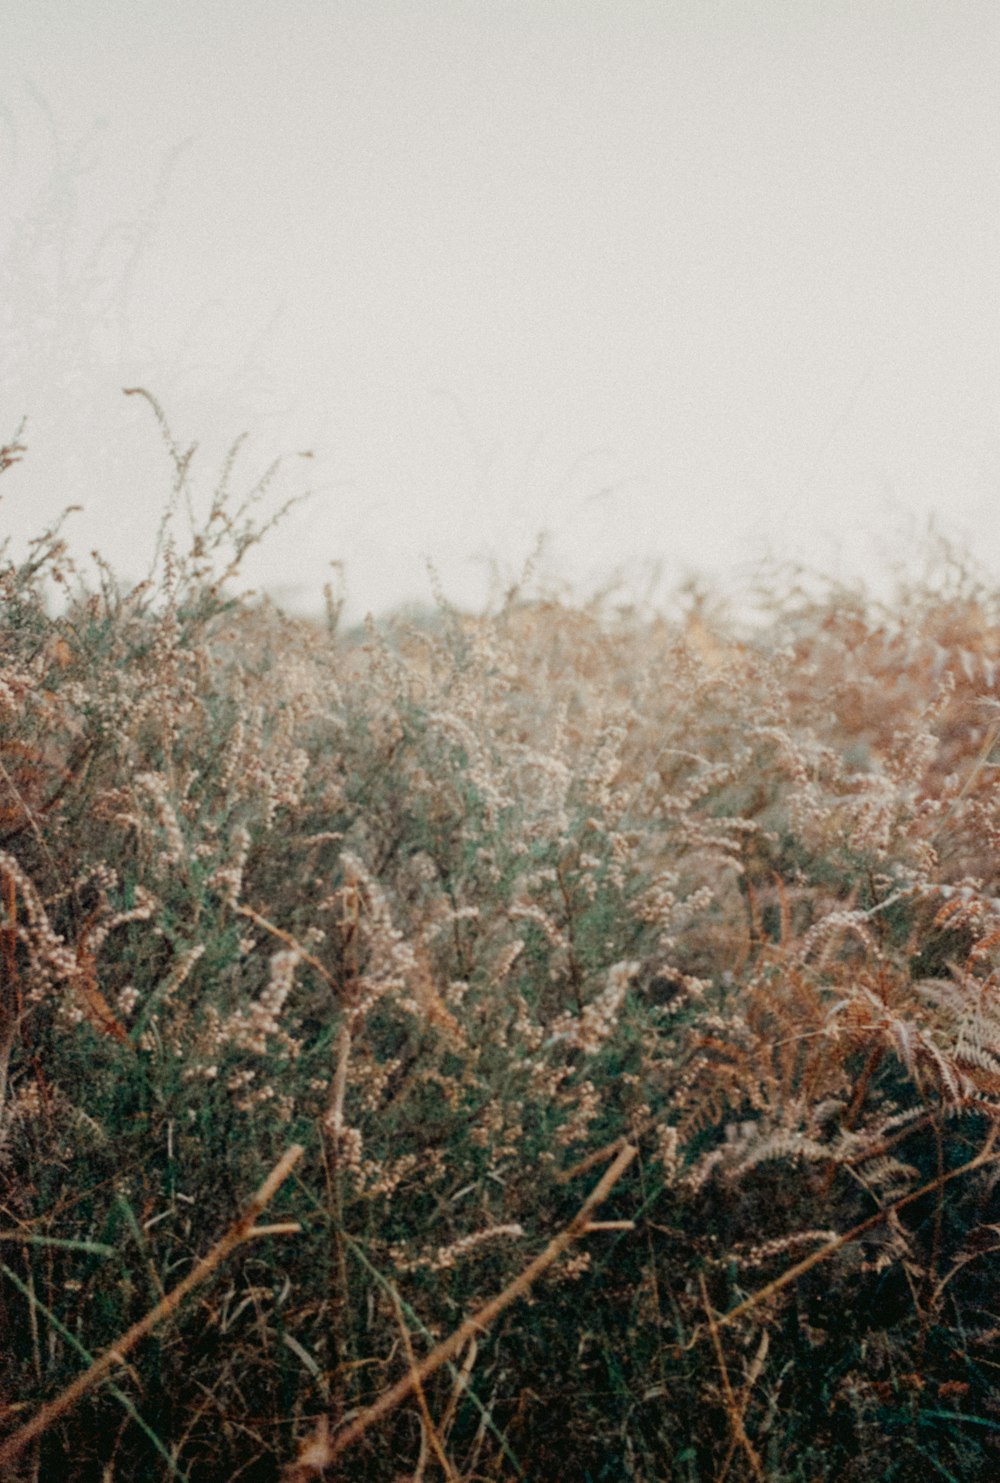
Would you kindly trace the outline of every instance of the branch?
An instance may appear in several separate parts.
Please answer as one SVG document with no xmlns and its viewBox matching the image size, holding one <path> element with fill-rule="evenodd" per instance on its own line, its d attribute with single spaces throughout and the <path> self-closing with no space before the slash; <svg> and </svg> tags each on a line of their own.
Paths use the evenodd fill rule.
<svg viewBox="0 0 1000 1483">
<path fill-rule="evenodd" d="M 417 1365 L 411 1367 L 405 1376 L 324 1445 L 322 1429 L 305 1443 L 296 1462 L 285 1475 L 290 1480 L 309 1476 L 304 1467 L 315 1473 L 321 1472 L 357 1441 L 377 1422 L 401 1404 L 444 1364 L 455 1358 L 465 1345 L 485 1332 L 503 1311 L 528 1291 L 537 1278 L 577 1239 L 589 1231 L 593 1210 L 602 1203 L 637 1154 L 634 1147 L 626 1145 L 598 1182 L 574 1218 L 524 1270 L 499 1294 L 476 1311 Z"/>
<path fill-rule="evenodd" d="M 84 1394 L 103 1381 L 129 1351 L 161 1322 L 176 1310 L 188 1293 L 210 1276 L 235 1247 L 258 1234 L 269 1232 L 271 1228 L 256 1229 L 256 1219 L 274 1196 L 304 1152 L 302 1145 L 295 1144 L 289 1148 L 268 1175 L 243 1212 L 202 1260 L 157 1304 L 71 1384 L 37 1412 L 33 1418 L 0 1445 L 0 1476 L 34 1439 L 40 1436 L 61 1416 L 71 1409 Z"/>
</svg>

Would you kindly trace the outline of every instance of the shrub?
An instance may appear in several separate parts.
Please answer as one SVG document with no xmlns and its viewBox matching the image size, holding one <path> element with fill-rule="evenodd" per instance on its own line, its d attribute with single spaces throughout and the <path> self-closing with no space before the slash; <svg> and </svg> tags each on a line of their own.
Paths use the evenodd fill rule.
<svg viewBox="0 0 1000 1483">
<path fill-rule="evenodd" d="M 229 461 L 203 526 L 177 536 L 191 469 L 164 427 L 176 481 L 151 580 L 125 592 L 104 565 L 95 588 L 73 567 L 56 529 L 0 572 L 0 805 L 2 1180 L 0 1403 L 9 1436 L 191 1273 L 290 1144 L 306 1149 L 275 1197 L 272 1228 L 254 1228 L 98 1383 L 18 1453 L 25 1477 L 318 1478 L 353 1421 L 352 1476 L 385 1480 L 438 1467 L 450 1478 L 826 1479 L 988 1476 L 997 1465 L 997 1329 L 989 1280 L 997 1239 L 993 1145 L 1000 1106 L 998 815 L 994 782 L 1000 625 L 995 594 L 967 574 L 901 591 L 894 610 L 855 594 L 773 596 L 769 620 L 751 630 L 693 607 L 686 620 L 511 595 L 496 613 L 475 618 L 442 607 L 431 623 L 388 622 L 345 634 L 229 591 L 256 530 L 247 513 L 269 476 L 233 509 Z M 517 1297 L 375 1425 L 364 1413 L 426 1354 L 511 1283 Z M 638 1152 L 587 1219 L 571 1224 L 587 1192 L 623 1146 Z M 518 1285 L 520 1275 L 560 1230 L 567 1250 Z M 45 583 L 66 596 L 53 614 Z"/>
</svg>

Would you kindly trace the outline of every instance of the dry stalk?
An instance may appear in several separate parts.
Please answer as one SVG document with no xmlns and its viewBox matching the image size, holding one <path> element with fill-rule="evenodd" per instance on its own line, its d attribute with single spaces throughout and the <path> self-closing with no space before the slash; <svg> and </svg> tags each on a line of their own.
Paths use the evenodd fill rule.
<svg viewBox="0 0 1000 1483">
<path fill-rule="evenodd" d="M 832 1240 L 789 1268 L 778 1277 L 725 1313 L 717 1316 L 713 1322 L 720 1328 L 730 1324 L 796 1281 L 807 1272 L 824 1261 L 834 1253 L 883 1221 L 898 1210 L 939 1189 L 952 1180 L 986 1165 L 1000 1161 L 1000 1154 L 992 1151 L 1000 1128 L 1000 1124 L 995 1123 L 981 1152 L 968 1162 L 938 1177 L 883 1207 L 848 1231 Z M 698 1326 L 684 1348 L 689 1350 L 701 1338 L 702 1326 Z"/>
<path fill-rule="evenodd" d="M 332 1255 L 330 1293 L 330 1325 L 332 1341 L 333 1397 L 331 1415 L 334 1425 L 338 1425 L 345 1407 L 344 1352 L 347 1347 L 344 1339 L 345 1323 L 348 1313 L 348 1277 L 346 1251 L 343 1236 L 343 1198 L 340 1162 L 340 1146 L 344 1123 L 344 1105 L 352 1045 L 351 1031 L 346 1019 L 341 1028 L 337 1043 L 337 1060 L 321 1130 L 328 1198 L 330 1203 Z"/>
<path fill-rule="evenodd" d="M 176 1310 L 187 1295 L 211 1275 L 220 1264 L 238 1245 L 260 1233 L 279 1228 L 256 1228 L 257 1217 L 270 1202 L 304 1152 L 302 1145 L 295 1144 L 289 1148 L 267 1176 L 243 1212 L 201 1261 L 144 1316 L 129 1328 L 126 1333 L 71 1384 L 37 1412 L 33 1418 L 0 1445 L 0 1473 L 14 1461 L 34 1439 L 41 1436 L 55 1421 L 73 1407 L 82 1396 L 102 1382 L 136 1344 Z"/>
<path fill-rule="evenodd" d="M 932 844 L 936 843 L 944 833 L 977 778 L 986 764 L 989 756 L 1000 735 L 1000 719 L 989 728 L 983 744 L 959 791 L 952 800 L 946 813 L 930 838 Z"/>
<path fill-rule="evenodd" d="M 767 1483 L 759 1456 L 745 1430 L 742 1412 L 737 1402 L 730 1380 L 717 1324 L 714 1317 L 703 1274 L 699 1272 L 699 1282 L 702 1299 L 721 1377 L 726 1409 L 733 1437 L 743 1449 L 755 1478 L 761 1483 Z"/>
<path fill-rule="evenodd" d="M 451 1397 L 440 1425 L 441 1436 L 446 1439 L 458 1407 L 459 1400 L 467 1387 L 469 1377 L 475 1364 L 478 1352 L 478 1343 L 474 1337 L 471 1341 L 461 1368 L 455 1375 Z"/>
<path fill-rule="evenodd" d="M 623 1134 L 610 1143 L 590 1153 L 566 1170 L 560 1172 L 557 1176 L 557 1182 L 562 1185 L 572 1182 L 577 1177 L 616 1154 L 627 1146 L 627 1139 Z"/>
<path fill-rule="evenodd" d="M 605 1162 L 628 1144 L 629 1138 L 625 1135 L 620 1135 L 616 1139 L 604 1146 L 590 1153 L 566 1170 L 560 1172 L 557 1176 L 557 1182 L 563 1186 L 597 1165 Z M 631 1129 L 631 1140 L 635 1144 L 640 1137 L 657 1123 L 659 1114 L 652 1114 L 634 1123 Z"/>
<path fill-rule="evenodd" d="M 745 1379 L 737 1404 L 740 1418 L 745 1418 L 751 1395 L 764 1367 L 769 1349 L 769 1334 L 764 1330 L 761 1335 L 758 1348 Z M 734 1435 L 730 1440 L 725 1458 L 714 1483 L 725 1483 L 738 1445 L 738 1438 Z"/>
<path fill-rule="evenodd" d="M 306 950 L 292 935 L 279 928 L 249 906 L 240 905 L 235 908 L 237 914 L 244 916 L 288 946 L 297 953 L 304 963 L 313 968 L 328 985 L 338 992 L 336 981 L 320 961 Z"/>
<path fill-rule="evenodd" d="M 350 1030 L 345 1020 L 338 1037 L 336 1068 L 324 1117 L 324 1128 L 336 1138 L 343 1129 L 343 1113 L 352 1040 Z"/>
<path fill-rule="evenodd" d="M 418 1403 L 429 1443 L 449 1483 L 458 1483 L 457 1476 L 447 1456 L 440 1431 L 433 1421 L 423 1386 L 419 1378 L 410 1335 L 406 1323 L 398 1293 L 393 1285 L 391 1291 L 395 1312 L 409 1367 L 414 1379 L 414 1392 Z"/>
<path fill-rule="evenodd" d="M 763 1373 L 771 1341 L 767 1336 L 767 1329 L 764 1329 L 753 1360 L 746 1376 L 737 1404 L 741 1418 L 746 1415 L 746 1411 L 755 1386 Z M 725 1483 L 736 1452 L 737 1442 L 736 1437 L 730 1437 L 727 1452 L 714 1483 Z"/>
<path fill-rule="evenodd" d="M 465 1345 L 487 1331 L 500 1314 L 526 1293 L 537 1279 L 568 1247 L 589 1229 L 591 1213 L 606 1197 L 635 1157 L 638 1150 L 627 1144 L 595 1186 L 572 1221 L 552 1239 L 544 1251 L 521 1272 L 503 1291 L 476 1311 L 405 1376 L 331 1439 L 321 1454 L 317 1434 L 308 1440 L 286 1477 L 292 1480 L 310 1476 L 302 1470 L 303 1459 L 307 1454 L 315 1474 L 329 1466 L 379 1421 L 397 1407 L 443 1365 L 455 1358 Z"/>
<path fill-rule="evenodd" d="M 16 959 L 17 925 L 17 906 L 15 882 L 9 874 L 3 881 L 3 901 L 8 922 L 0 931 L 0 967 L 3 977 L 0 987 L 0 1115 L 5 1107 L 10 1059 L 20 1026 L 23 1004 Z"/>
</svg>

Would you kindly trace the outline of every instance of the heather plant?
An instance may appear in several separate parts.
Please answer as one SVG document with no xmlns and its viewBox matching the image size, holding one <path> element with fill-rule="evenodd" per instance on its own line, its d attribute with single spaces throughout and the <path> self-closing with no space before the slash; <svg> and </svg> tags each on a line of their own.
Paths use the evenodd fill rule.
<svg viewBox="0 0 1000 1483">
<path fill-rule="evenodd" d="M 149 579 L 127 591 L 104 565 L 88 580 L 53 530 L 0 572 L 0 1117 L 0 1460 L 10 1478 L 432 1478 L 838 1479 L 991 1476 L 1000 1422 L 991 1376 L 1000 1358 L 990 1276 L 998 1239 L 994 1141 L 1000 1109 L 995 753 L 1000 616 L 989 584 L 954 565 L 882 606 L 857 592 L 774 589 L 752 627 L 695 597 L 675 617 L 511 592 L 493 612 L 474 617 L 441 603 L 430 621 L 371 621 L 359 632 L 293 618 L 233 587 L 278 469 L 238 496 L 238 445 L 198 517 L 193 453 L 179 448 L 153 399 L 174 479 Z M 0 470 L 25 453 L 15 438 Z"/>
</svg>

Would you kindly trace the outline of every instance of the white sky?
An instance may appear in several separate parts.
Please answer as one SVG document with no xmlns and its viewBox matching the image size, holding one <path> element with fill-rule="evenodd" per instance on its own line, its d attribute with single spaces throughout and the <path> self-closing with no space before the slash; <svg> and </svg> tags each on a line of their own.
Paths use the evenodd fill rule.
<svg viewBox="0 0 1000 1483">
<path fill-rule="evenodd" d="M 508 580 L 548 530 L 549 570 L 582 583 L 613 569 L 724 572 L 766 550 L 877 578 L 905 536 L 934 512 L 943 530 L 972 531 L 976 555 L 1000 566 L 1000 7 L 992 0 L 161 0 L 31 0 L 3 16 L 0 82 L 0 442 L 28 415 L 29 460 L 2 480 L 4 527 L 18 545 L 72 501 L 87 507 L 69 528 L 81 552 L 97 545 L 123 575 L 144 571 L 171 475 L 149 410 L 120 388 L 142 383 L 159 397 L 179 442 L 199 441 L 198 486 L 207 500 L 225 448 L 245 428 L 252 436 L 240 466 L 248 480 L 279 451 L 315 450 L 311 463 L 290 459 L 283 490 L 320 489 L 272 538 L 248 573 L 298 607 L 316 606 L 331 561 L 345 561 L 350 613 L 429 596 L 428 555 L 456 602 L 481 602 L 492 556 Z"/>
</svg>

